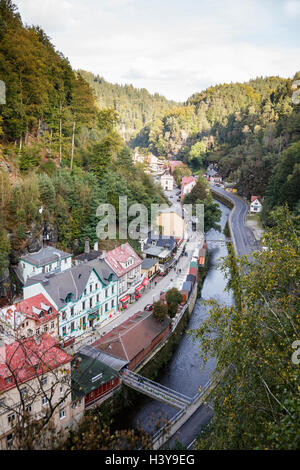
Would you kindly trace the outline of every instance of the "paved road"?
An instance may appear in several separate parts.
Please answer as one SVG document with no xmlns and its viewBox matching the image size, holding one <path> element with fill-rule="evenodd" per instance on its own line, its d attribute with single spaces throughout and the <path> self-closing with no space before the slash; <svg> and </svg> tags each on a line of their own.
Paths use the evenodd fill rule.
<svg viewBox="0 0 300 470">
<path fill-rule="evenodd" d="M 252 231 L 249 227 L 246 226 L 245 219 L 249 209 L 249 207 L 243 200 L 219 187 L 211 185 L 211 189 L 217 193 L 226 197 L 231 200 L 234 204 L 234 208 L 232 210 L 230 218 L 231 218 L 231 226 L 235 242 L 235 247 L 238 255 L 244 255 L 249 254 L 253 251 L 257 250 L 259 247 Z"/>
<path fill-rule="evenodd" d="M 164 277 L 157 276 L 148 286 L 146 290 L 139 299 L 132 304 L 129 304 L 127 309 L 121 312 L 121 314 L 105 323 L 95 331 L 81 336 L 73 346 L 71 351 L 75 352 L 79 350 L 83 347 L 92 343 L 99 339 L 102 335 L 111 331 L 136 313 L 143 310 L 147 304 L 152 304 L 159 299 L 161 291 L 169 289 L 176 285 L 176 281 L 177 275 L 174 269 L 170 269 L 172 270 Z M 179 256 L 182 250 L 180 246 L 175 256 L 178 260 L 176 267 L 176 269 L 181 269 L 182 273 L 188 267 L 194 251 L 196 247 L 201 248 L 203 240 L 192 231 L 191 223 L 189 223 L 185 235 L 189 240 L 185 239 L 185 248 L 188 256 Z M 175 195 L 178 188 L 170 192 L 164 192 L 172 204 L 172 207 L 179 211 L 181 207 L 180 203 L 176 200 Z"/>
<path fill-rule="evenodd" d="M 165 447 L 171 449 L 175 448 L 176 442 L 180 442 L 184 446 L 188 448 L 190 444 L 194 441 L 196 436 L 200 433 L 209 422 L 213 414 L 212 410 L 209 406 L 201 405 L 176 433 L 172 437 L 168 442 Z"/>
</svg>

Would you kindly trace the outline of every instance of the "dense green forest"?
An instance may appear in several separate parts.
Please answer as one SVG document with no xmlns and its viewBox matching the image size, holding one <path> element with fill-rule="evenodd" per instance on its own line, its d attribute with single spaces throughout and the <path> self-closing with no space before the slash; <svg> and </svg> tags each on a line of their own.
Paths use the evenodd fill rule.
<svg viewBox="0 0 300 470">
<path fill-rule="evenodd" d="M 121 85 L 108 83 L 105 79 L 98 75 L 96 76 L 89 72 L 81 70 L 77 72 L 90 84 L 94 91 L 99 108 L 111 108 L 118 112 L 120 119 L 119 118 L 118 128 L 123 138 L 127 141 L 134 137 L 145 125 L 157 118 L 162 117 L 165 111 L 175 106 L 176 102 L 168 100 L 164 97 L 156 93 L 152 95 L 145 88 L 139 89 L 127 84 Z"/>
<path fill-rule="evenodd" d="M 218 85 L 191 96 L 183 106 L 178 106 L 166 112 L 161 119 L 156 119 L 142 129 L 132 142 L 133 146 L 148 148 L 155 154 L 183 160 L 194 170 L 203 168 L 209 163 L 214 163 L 227 181 L 235 183 L 240 195 L 250 198 L 252 194 L 265 196 L 264 218 L 268 219 L 269 211 L 277 205 L 287 202 L 291 210 L 296 210 L 299 205 L 299 185 L 294 184 L 299 173 L 300 154 L 298 145 L 300 134 L 300 105 L 292 103 L 293 81 L 300 77 L 297 73 L 293 79 L 284 79 L 277 77 L 258 78 L 247 83 L 235 83 Z M 276 185 L 280 182 L 280 188 Z"/>
<path fill-rule="evenodd" d="M 48 226 L 53 241 L 57 242 L 59 247 L 77 252 L 82 249 L 85 237 L 89 236 L 92 242 L 96 240 L 96 226 L 99 221 L 96 216 L 96 209 L 100 203 L 109 202 L 116 206 L 118 218 L 118 195 L 128 195 L 128 202 L 142 202 L 148 207 L 153 203 L 165 202 L 164 196 L 157 185 L 138 167 L 133 166 L 130 151 L 118 131 L 119 116 L 115 109 L 98 107 L 94 92 L 79 72 L 74 72 L 66 58 L 57 51 L 45 33 L 38 27 L 25 27 L 13 3 L 9 0 L 0 0 L 0 79 L 6 83 L 6 104 L 0 104 L 0 216 L 1 220 L 0 241 L 0 275 L 9 264 L 9 253 L 13 262 Z"/>
</svg>

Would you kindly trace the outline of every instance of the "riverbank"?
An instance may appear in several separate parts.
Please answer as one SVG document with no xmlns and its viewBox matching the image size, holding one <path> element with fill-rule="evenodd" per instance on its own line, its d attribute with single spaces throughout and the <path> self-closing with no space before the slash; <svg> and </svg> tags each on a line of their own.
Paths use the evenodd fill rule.
<svg viewBox="0 0 300 470">
<path fill-rule="evenodd" d="M 159 381 L 164 374 L 165 368 L 173 356 L 182 337 L 185 332 L 196 302 L 199 294 L 201 291 L 206 274 L 209 268 L 209 256 L 206 256 L 204 267 L 198 267 L 198 281 L 193 290 L 188 300 L 188 305 L 177 325 L 175 330 L 171 333 L 163 347 L 157 345 L 157 351 L 152 354 L 150 360 L 144 365 L 137 367 L 136 371 L 140 374 L 149 379 Z M 100 414 L 103 422 L 108 425 L 111 424 L 112 431 L 119 429 L 124 429 L 128 427 L 128 415 L 137 410 L 145 402 L 145 397 L 138 392 L 123 385 L 121 385 L 115 393 L 96 408 L 90 411 L 93 414 Z M 155 422 L 158 417 L 148 418 Z"/>
</svg>

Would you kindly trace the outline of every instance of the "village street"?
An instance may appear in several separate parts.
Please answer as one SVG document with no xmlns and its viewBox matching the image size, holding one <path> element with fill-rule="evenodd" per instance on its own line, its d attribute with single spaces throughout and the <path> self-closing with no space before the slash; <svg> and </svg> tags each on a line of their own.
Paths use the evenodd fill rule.
<svg viewBox="0 0 300 470">
<path fill-rule="evenodd" d="M 140 311 L 144 310 L 145 306 L 159 300 L 161 292 L 166 291 L 173 287 L 180 285 L 181 279 L 184 280 L 188 271 L 191 259 L 196 248 L 199 250 L 203 244 L 203 237 L 192 230 L 191 224 L 189 221 L 186 231 L 184 240 L 182 244 L 179 248 L 175 256 L 175 265 L 165 277 L 157 276 L 149 283 L 141 297 L 136 301 L 128 305 L 127 309 L 120 312 L 120 314 L 102 323 L 102 326 L 93 331 L 81 336 L 71 348 L 74 353 L 81 349 L 81 348 L 94 342 L 105 334 L 111 331 L 136 313 Z M 181 209 L 180 203 L 176 201 L 174 197 L 176 190 L 164 192 L 172 204 L 172 208 L 178 211 Z M 187 255 L 181 255 L 184 248 Z"/>
</svg>

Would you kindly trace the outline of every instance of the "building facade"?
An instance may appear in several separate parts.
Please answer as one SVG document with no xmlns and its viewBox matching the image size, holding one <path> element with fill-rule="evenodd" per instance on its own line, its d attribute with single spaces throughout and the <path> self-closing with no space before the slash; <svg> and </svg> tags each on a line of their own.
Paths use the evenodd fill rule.
<svg viewBox="0 0 300 470">
<path fill-rule="evenodd" d="M 141 269 L 142 260 L 127 242 L 106 253 L 105 260 L 118 278 L 118 296 L 119 304 L 122 304 L 122 300 L 126 295 L 133 296 L 136 288 L 143 280 Z"/>
<path fill-rule="evenodd" d="M 262 211 L 262 207 L 261 200 L 259 196 L 251 196 L 250 212 L 253 213 L 258 213 Z"/>
<path fill-rule="evenodd" d="M 65 340 L 75 339 L 91 329 L 100 325 L 118 312 L 118 278 L 104 260 L 97 259 L 89 262 L 80 264 L 66 271 L 53 275 L 42 275 L 29 278 L 23 289 L 24 299 L 27 299 L 41 292 L 54 306 L 59 313 L 59 338 Z"/>
<path fill-rule="evenodd" d="M 71 363 L 72 357 L 60 349 L 56 341 L 45 333 L 38 342 L 33 338 L 28 338 L 21 342 L 17 341 L 3 347 L 0 352 L 0 448 L 4 450 L 18 448 L 18 444 L 14 435 L 14 428 L 21 419 L 25 412 L 31 420 L 40 420 L 50 407 L 54 410 L 51 419 L 55 432 L 64 434 L 67 429 L 76 427 L 84 409 L 84 400 L 76 401 L 76 407 L 72 401 L 71 388 Z"/>
<path fill-rule="evenodd" d="M 72 264 L 72 254 L 61 251 L 54 247 L 46 246 L 37 252 L 28 254 L 21 257 L 18 264 L 17 271 L 22 282 L 25 283 L 29 277 L 32 277 L 38 274 L 52 272 L 60 272 L 65 270 L 71 268 Z"/>
<path fill-rule="evenodd" d="M 5 338 L 8 342 L 12 339 L 29 337 L 35 335 L 40 335 L 44 333 L 47 333 L 57 339 L 59 338 L 59 313 L 52 303 L 42 294 L 39 294 L 7 307 L 0 309 L 0 326 L 4 329 Z"/>
<path fill-rule="evenodd" d="M 166 174 L 164 175 L 162 175 L 160 179 L 160 183 L 163 190 L 170 191 L 172 191 L 174 187 L 174 179 L 172 175 Z"/>
</svg>

